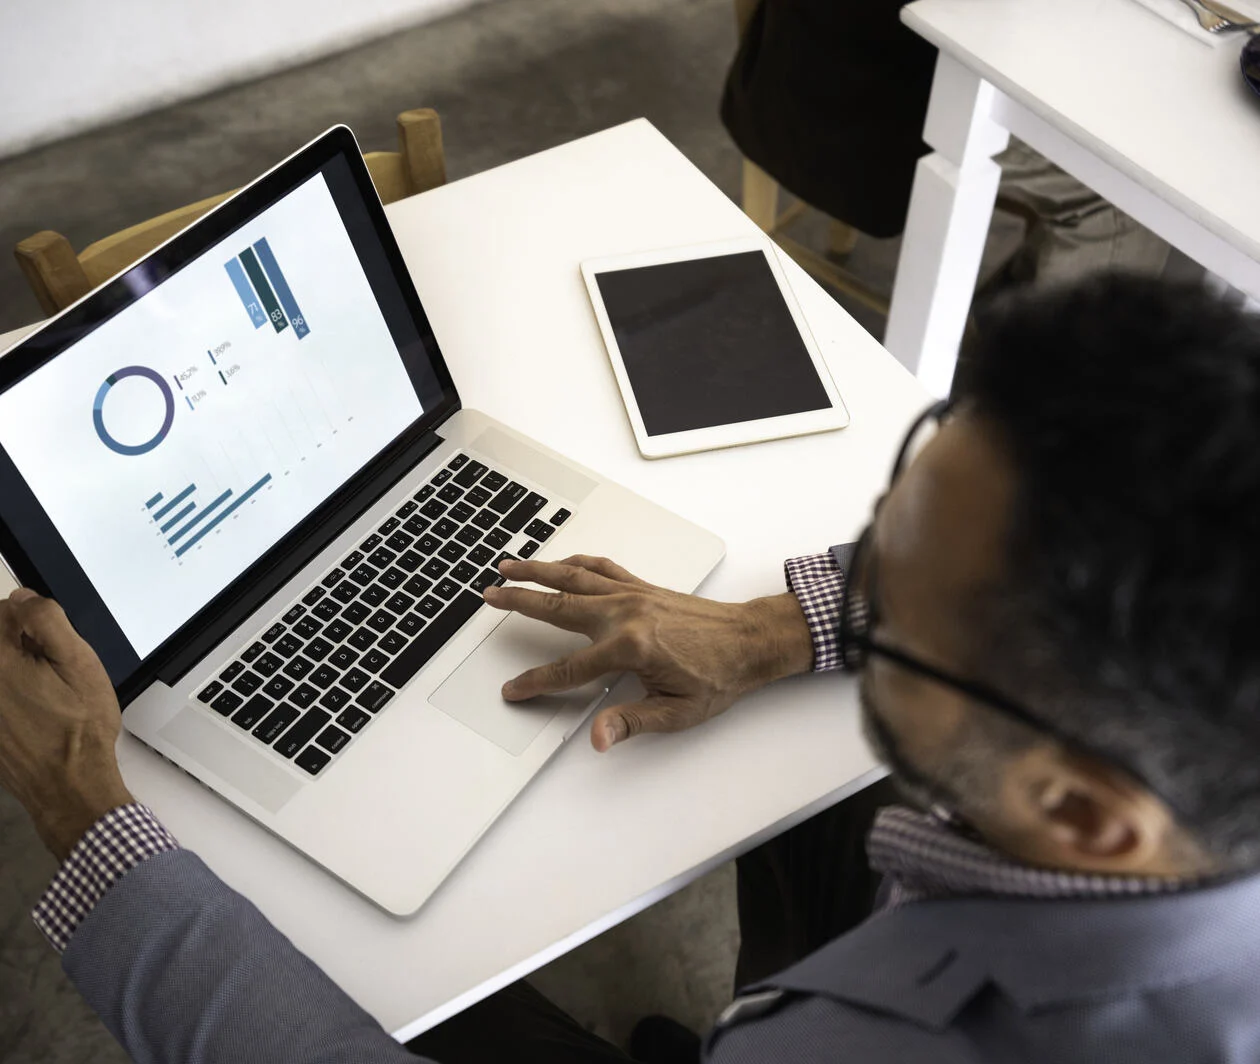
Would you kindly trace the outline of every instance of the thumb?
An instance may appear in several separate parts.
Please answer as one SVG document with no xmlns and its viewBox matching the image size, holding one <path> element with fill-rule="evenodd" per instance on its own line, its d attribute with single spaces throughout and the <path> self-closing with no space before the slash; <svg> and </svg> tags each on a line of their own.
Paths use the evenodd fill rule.
<svg viewBox="0 0 1260 1064">
<path fill-rule="evenodd" d="M 591 740 L 596 751 L 604 752 L 618 743 L 644 732 L 669 732 L 682 730 L 704 719 L 703 714 L 691 703 L 684 699 L 662 696 L 653 696 L 638 702 L 609 707 L 600 711 L 592 721 Z"/>
<path fill-rule="evenodd" d="M 9 598 L 15 622 L 20 631 L 23 644 L 31 651 L 56 664 L 74 660 L 82 651 L 84 645 L 60 606 L 55 601 L 40 596 L 26 589 L 18 589 Z"/>
</svg>

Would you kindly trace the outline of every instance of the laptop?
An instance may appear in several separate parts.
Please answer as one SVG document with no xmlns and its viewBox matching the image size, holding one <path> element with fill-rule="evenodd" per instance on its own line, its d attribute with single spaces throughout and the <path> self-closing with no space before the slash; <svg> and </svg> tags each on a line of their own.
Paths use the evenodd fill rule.
<svg viewBox="0 0 1260 1064">
<path fill-rule="evenodd" d="M 611 556 L 653 583 L 691 592 L 725 553 L 719 538 L 479 412 L 464 408 L 350 130 L 336 126 L 26 338 L 0 359 L 0 552 L 16 580 L 58 600 L 102 659 L 119 694 L 125 729 L 381 908 L 398 916 L 414 913 L 606 694 L 607 683 L 511 706 L 499 696 L 503 680 L 585 645 L 585 639 L 483 605 L 503 557 L 557 559 L 576 553 Z"/>
</svg>

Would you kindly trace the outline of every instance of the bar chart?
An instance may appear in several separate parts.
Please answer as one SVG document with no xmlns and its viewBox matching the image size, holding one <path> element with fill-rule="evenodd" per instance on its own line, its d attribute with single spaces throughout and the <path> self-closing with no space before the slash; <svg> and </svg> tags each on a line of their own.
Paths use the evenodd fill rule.
<svg viewBox="0 0 1260 1064">
<path fill-rule="evenodd" d="M 294 335 L 300 340 L 307 336 L 310 330 L 266 237 L 262 237 L 225 264 L 225 269 L 255 329 L 260 328 L 270 322 L 275 332 L 280 333 L 292 326 Z"/>
<path fill-rule="evenodd" d="M 272 478 L 269 472 L 240 494 L 235 494 L 232 489 L 224 490 L 207 504 L 199 508 L 194 498 L 198 489 L 196 483 L 191 483 L 168 499 L 163 492 L 158 492 L 144 503 L 149 518 L 169 545 L 174 548 L 174 555 L 178 560 L 270 482 Z"/>
</svg>

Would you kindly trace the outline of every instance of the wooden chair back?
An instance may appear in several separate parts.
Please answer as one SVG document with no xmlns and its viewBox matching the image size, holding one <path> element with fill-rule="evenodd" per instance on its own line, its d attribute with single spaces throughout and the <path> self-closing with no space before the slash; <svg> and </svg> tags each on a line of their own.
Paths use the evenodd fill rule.
<svg viewBox="0 0 1260 1064">
<path fill-rule="evenodd" d="M 226 191 L 130 227 L 98 241 L 76 254 L 66 237 L 46 229 L 18 243 L 15 249 L 16 260 L 46 314 L 54 314 L 71 304 L 160 245 L 233 194 Z M 367 153 L 364 158 L 381 201 L 386 204 L 444 184 L 446 177 L 440 118 L 433 109 L 415 109 L 397 115 L 399 151 Z"/>
</svg>

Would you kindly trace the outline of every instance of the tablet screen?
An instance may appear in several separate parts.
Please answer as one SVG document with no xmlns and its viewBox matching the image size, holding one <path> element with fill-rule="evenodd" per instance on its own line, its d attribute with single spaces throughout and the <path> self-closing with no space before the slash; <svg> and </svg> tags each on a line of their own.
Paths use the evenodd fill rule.
<svg viewBox="0 0 1260 1064">
<path fill-rule="evenodd" d="M 596 273 L 596 281 L 648 436 L 657 436 L 831 408 L 830 401 L 763 252 L 747 252 Z"/>
</svg>

